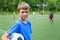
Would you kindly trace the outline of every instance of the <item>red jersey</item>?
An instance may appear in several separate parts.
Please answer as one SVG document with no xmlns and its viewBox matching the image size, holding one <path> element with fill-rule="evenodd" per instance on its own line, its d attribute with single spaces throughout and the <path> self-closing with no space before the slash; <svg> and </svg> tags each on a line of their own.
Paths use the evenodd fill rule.
<svg viewBox="0 0 60 40">
<path fill-rule="evenodd" d="M 53 18 L 53 14 L 51 13 L 50 12 L 49 18 L 52 19 Z"/>
</svg>

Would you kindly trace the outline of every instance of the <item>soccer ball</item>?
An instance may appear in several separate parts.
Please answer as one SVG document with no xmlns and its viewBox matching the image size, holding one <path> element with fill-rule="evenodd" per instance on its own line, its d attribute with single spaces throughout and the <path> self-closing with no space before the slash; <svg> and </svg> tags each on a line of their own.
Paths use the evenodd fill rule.
<svg viewBox="0 0 60 40">
<path fill-rule="evenodd" d="M 17 33 L 13 33 L 11 37 L 9 37 L 11 38 L 7 40 L 24 40 L 24 38 L 22 34 Z"/>
</svg>

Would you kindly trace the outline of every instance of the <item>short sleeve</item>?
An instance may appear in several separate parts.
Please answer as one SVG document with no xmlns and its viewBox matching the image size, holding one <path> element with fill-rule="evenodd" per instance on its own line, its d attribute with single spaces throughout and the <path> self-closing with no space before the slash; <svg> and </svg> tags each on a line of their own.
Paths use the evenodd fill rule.
<svg viewBox="0 0 60 40">
<path fill-rule="evenodd" d="M 30 33 L 32 33 L 32 29 L 31 24 L 30 22 Z"/>
<path fill-rule="evenodd" d="M 28 21 L 30 28 L 30 33 L 32 33 L 32 29 L 30 21 Z"/>
<path fill-rule="evenodd" d="M 10 29 L 9 27 L 9 30 L 6 32 L 9 33 L 10 35 L 17 32 L 18 32 L 18 27 L 20 26 L 16 23 L 12 25 Z"/>
</svg>

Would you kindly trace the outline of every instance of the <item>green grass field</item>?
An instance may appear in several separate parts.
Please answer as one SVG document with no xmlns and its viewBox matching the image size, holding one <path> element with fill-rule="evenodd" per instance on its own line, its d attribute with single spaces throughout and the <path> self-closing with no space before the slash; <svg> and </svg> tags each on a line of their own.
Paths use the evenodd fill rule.
<svg viewBox="0 0 60 40">
<path fill-rule="evenodd" d="M 60 40 L 60 15 L 55 15 L 54 18 L 54 23 L 50 23 L 48 16 L 49 15 L 36 15 L 34 19 L 32 15 L 31 15 L 27 18 L 31 21 L 32 25 L 32 29 L 33 31 L 32 36 L 32 40 Z M 2 36 L 3 32 L 8 30 L 8 28 L 19 18 L 16 14 L 16 19 L 14 20 L 12 15 L 0 15 L 0 38 Z"/>
</svg>

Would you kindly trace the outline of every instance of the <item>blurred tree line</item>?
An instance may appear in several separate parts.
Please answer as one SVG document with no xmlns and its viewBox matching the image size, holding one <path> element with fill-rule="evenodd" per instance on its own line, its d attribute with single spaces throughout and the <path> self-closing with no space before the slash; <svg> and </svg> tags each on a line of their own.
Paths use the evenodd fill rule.
<svg viewBox="0 0 60 40">
<path fill-rule="evenodd" d="M 27 2 L 31 7 L 31 10 L 37 10 L 37 7 L 40 11 L 41 10 L 43 9 L 43 3 L 45 5 L 44 9 L 46 10 L 51 10 L 60 11 L 60 0 L 0 0 L 0 10 L 13 11 L 17 10 L 17 7 L 18 3 L 22 2 L 23 1 Z"/>
</svg>

